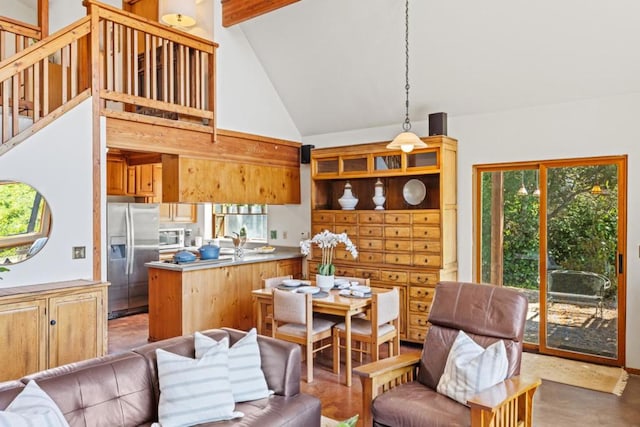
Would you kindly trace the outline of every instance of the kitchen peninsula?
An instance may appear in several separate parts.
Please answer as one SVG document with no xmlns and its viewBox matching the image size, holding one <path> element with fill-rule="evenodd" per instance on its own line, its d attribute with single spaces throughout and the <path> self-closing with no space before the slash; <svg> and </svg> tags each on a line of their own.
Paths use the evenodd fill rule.
<svg viewBox="0 0 640 427">
<path fill-rule="evenodd" d="M 303 256 L 298 247 L 277 247 L 275 252 L 267 254 L 259 254 L 248 251 L 243 258 L 222 255 L 220 260 L 195 261 L 191 263 L 179 264 L 159 261 L 145 264 L 148 269 L 149 281 L 149 340 L 154 341 L 189 334 L 201 330 L 223 327 L 230 327 L 247 330 L 256 325 L 251 291 L 262 287 L 262 279 L 290 274 L 295 277 L 301 277 Z"/>
</svg>

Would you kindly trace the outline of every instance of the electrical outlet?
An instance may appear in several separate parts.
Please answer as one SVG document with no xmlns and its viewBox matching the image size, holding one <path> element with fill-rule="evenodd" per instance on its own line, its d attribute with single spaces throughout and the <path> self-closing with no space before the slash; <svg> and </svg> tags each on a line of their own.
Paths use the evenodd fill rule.
<svg viewBox="0 0 640 427">
<path fill-rule="evenodd" d="M 270 230 L 270 239 L 277 239 L 277 230 Z"/>
<path fill-rule="evenodd" d="M 301 232 L 301 239 L 309 239 L 309 232 L 307 231 L 303 231 L 305 232 Z"/>
<path fill-rule="evenodd" d="M 72 247 L 72 259 L 82 259 L 86 258 L 86 247 L 84 246 L 79 246 L 77 247 Z"/>
<path fill-rule="evenodd" d="M 283 231 L 282 235 L 283 237 L 283 239 L 287 239 L 288 237 L 288 233 L 287 231 Z"/>
</svg>

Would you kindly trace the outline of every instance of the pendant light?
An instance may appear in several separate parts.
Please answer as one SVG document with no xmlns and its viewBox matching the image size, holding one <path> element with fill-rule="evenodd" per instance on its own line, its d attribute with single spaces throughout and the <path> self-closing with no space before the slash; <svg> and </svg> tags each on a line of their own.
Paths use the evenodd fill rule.
<svg viewBox="0 0 640 427">
<path fill-rule="evenodd" d="M 536 197 L 540 197 L 541 192 L 539 186 L 538 170 L 536 170 L 536 188 L 532 194 Z"/>
<path fill-rule="evenodd" d="M 408 0 L 406 0 L 405 3 L 405 90 L 406 94 L 405 109 L 406 109 L 404 122 L 402 126 L 403 132 L 396 136 L 391 143 L 388 144 L 386 148 L 391 149 L 400 149 L 404 152 L 410 152 L 415 148 L 426 148 L 427 144 L 422 141 L 415 133 L 411 132 L 411 125 L 409 117 L 409 91 L 410 87 L 409 82 L 409 23 Z"/>
<path fill-rule="evenodd" d="M 517 192 L 517 195 L 520 196 L 524 196 L 528 195 L 528 192 L 524 184 L 524 171 L 522 171 L 521 174 L 521 186 Z"/>
<path fill-rule="evenodd" d="M 160 21 L 172 27 L 183 28 L 194 26 L 196 22 L 195 18 L 196 14 L 196 0 L 160 0 L 159 7 L 159 13 Z"/>
</svg>

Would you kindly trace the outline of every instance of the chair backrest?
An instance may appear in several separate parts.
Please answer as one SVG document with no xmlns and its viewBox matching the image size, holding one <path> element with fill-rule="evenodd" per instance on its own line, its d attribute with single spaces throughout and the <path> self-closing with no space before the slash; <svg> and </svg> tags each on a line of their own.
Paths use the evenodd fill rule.
<svg viewBox="0 0 640 427">
<path fill-rule="evenodd" d="M 311 317 L 312 313 L 312 305 L 311 294 L 306 294 L 273 289 L 273 319 L 278 322 L 291 323 L 306 325 Z"/>
<path fill-rule="evenodd" d="M 293 279 L 292 275 L 285 275 L 287 276 L 272 277 L 264 279 L 263 280 L 263 288 L 271 288 L 275 287 L 279 285 L 284 281 L 282 280 Z"/>
<path fill-rule="evenodd" d="M 378 326 L 391 321 L 399 317 L 400 304 L 399 297 L 399 293 L 398 289 L 394 287 L 390 292 L 376 293 L 372 296 L 376 300 L 377 320 Z"/>
<path fill-rule="evenodd" d="M 423 384 L 435 390 L 443 372 L 450 349 L 460 330 L 464 331 L 477 343 L 485 348 L 499 340 L 503 340 L 506 348 L 509 365 L 507 378 L 519 374 L 528 304 L 526 297 L 517 290 L 484 284 L 453 282 L 442 282 L 437 284 L 435 294 L 428 319 L 431 324 L 426 337 L 419 369 L 418 380 Z"/>
</svg>

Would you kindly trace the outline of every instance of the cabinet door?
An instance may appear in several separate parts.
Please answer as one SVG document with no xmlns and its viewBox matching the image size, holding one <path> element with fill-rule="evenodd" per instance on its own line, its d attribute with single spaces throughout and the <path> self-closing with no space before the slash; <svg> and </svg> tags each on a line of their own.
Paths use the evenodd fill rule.
<svg viewBox="0 0 640 427">
<path fill-rule="evenodd" d="M 136 175 L 135 179 L 136 187 L 136 195 L 141 196 L 154 196 L 154 164 L 145 164 L 143 165 L 136 165 Z"/>
<path fill-rule="evenodd" d="M 302 278 L 302 262 L 300 257 L 296 259 L 282 260 L 278 261 L 277 266 L 277 271 L 275 276 L 278 277 L 289 275 L 295 278 Z"/>
<path fill-rule="evenodd" d="M 111 158 L 107 157 L 107 169 L 106 186 L 107 195 L 126 195 L 127 170 L 127 166 L 124 160 L 120 158 Z"/>
<path fill-rule="evenodd" d="M 106 350 L 105 345 L 106 312 L 104 308 L 103 291 L 92 291 L 88 292 L 49 298 L 49 367 L 53 367 L 82 360 L 104 355 Z"/>
<path fill-rule="evenodd" d="M 126 191 L 127 195 L 135 196 L 137 191 L 136 184 L 136 166 L 128 166 L 127 168 L 127 172 Z"/>
<path fill-rule="evenodd" d="M 171 222 L 173 217 L 172 216 L 173 206 L 175 205 L 168 203 L 163 203 L 159 205 L 159 222 Z"/>
<path fill-rule="evenodd" d="M 0 381 L 17 379 L 31 373 L 46 369 L 47 353 L 47 332 L 46 299 L 31 301 L 10 303 L 0 305 L 0 340 L 2 344 L 0 348 Z"/>
<path fill-rule="evenodd" d="M 193 204 L 174 204 L 173 219 L 174 222 L 194 223 L 197 222 L 197 205 Z"/>
</svg>

